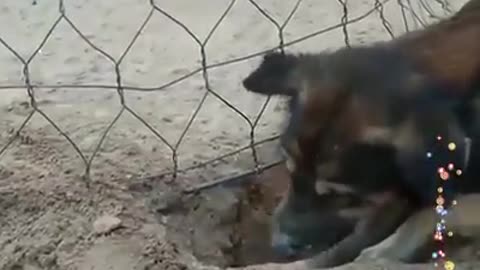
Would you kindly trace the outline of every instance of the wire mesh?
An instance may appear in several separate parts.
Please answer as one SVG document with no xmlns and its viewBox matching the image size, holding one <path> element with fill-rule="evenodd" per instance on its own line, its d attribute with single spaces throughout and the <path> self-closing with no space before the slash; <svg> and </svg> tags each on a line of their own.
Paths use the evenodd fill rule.
<svg viewBox="0 0 480 270">
<path fill-rule="evenodd" d="M 409 32 L 413 28 L 409 23 L 413 22 L 420 27 L 427 26 L 425 20 L 414 5 L 418 3 L 419 9 L 432 18 L 438 18 L 443 17 L 434 13 L 432 6 L 439 6 L 448 14 L 452 13 L 449 3 L 445 0 L 426 1 L 422 0 L 415 1 L 407 0 L 372 0 L 372 7 L 366 12 L 358 16 L 351 16 L 351 1 L 345 0 L 337 0 L 343 14 L 337 24 L 328 26 L 292 40 L 286 42 L 285 35 L 285 29 L 292 21 L 299 9 L 306 1 L 301 0 L 281 2 L 290 8 L 287 18 L 282 21 L 275 19 L 266 8 L 262 7 L 260 1 L 246 0 L 263 18 L 274 26 L 278 37 L 278 45 L 268 49 L 210 64 L 206 48 L 215 33 L 221 25 L 236 3 L 243 0 L 230 0 L 228 4 L 210 30 L 204 39 L 200 37 L 173 14 L 162 8 L 162 4 L 149 0 L 149 10 L 137 31 L 120 56 L 116 58 L 99 47 L 84 34 L 70 18 L 63 0 L 58 0 L 58 16 L 32 54 L 28 57 L 22 57 L 11 44 L 7 43 L 0 32 L 0 44 L 22 63 L 23 85 L 0 85 L 0 90 L 13 90 L 26 91 L 32 109 L 17 128 L 12 132 L 12 136 L 5 142 L 0 142 L 0 158 L 12 147 L 34 115 L 38 114 L 46 120 L 69 144 L 84 164 L 83 179 L 90 179 L 91 167 L 114 126 L 122 115 L 130 114 L 150 131 L 163 144 L 168 148 L 171 164 L 159 164 L 165 169 L 158 177 L 171 176 L 174 180 L 179 173 L 204 167 L 210 164 L 242 152 L 250 151 L 254 166 L 251 170 L 258 172 L 265 168 L 277 163 L 282 160 L 271 160 L 262 164 L 258 157 L 257 149 L 260 145 L 277 140 L 279 136 L 275 135 L 269 138 L 258 140 L 256 134 L 256 130 L 271 99 L 267 98 L 256 115 L 252 120 L 230 101 L 222 96 L 213 88 L 209 74 L 212 69 L 231 65 L 257 57 L 274 50 L 284 50 L 290 47 L 335 30 L 341 29 L 346 47 L 351 45 L 351 34 L 349 30 L 349 26 L 358 22 L 373 14 L 377 14 L 380 23 L 391 38 L 395 37 L 391 24 L 385 16 L 384 7 L 388 2 L 400 9 L 405 30 Z M 120 67 L 149 22 L 157 15 L 162 16 L 177 25 L 197 46 L 201 66 L 190 71 L 160 85 L 152 87 L 133 86 L 125 84 Z M 36 91 L 40 89 L 94 89 L 115 90 L 117 94 L 120 108 L 111 121 L 105 128 L 91 154 L 87 156 L 76 143 L 38 104 Z M 57 27 L 62 22 L 67 23 L 80 38 L 93 50 L 107 59 L 114 66 L 115 78 L 115 84 L 77 83 L 61 83 L 53 85 L 33 83 L 31 79 L 32 72 L 30 68 L 32 60 L 36 58 Z M 191 166 L 181 167 L 178 161 L 178 150 L 196 119 L 207 97 L 214 97 L 230 110 L 240 116 L 248 124 L 249 144 L 230 152 L 206 161 Z M 202 77 L 205 91 L 202 95 L 192 114 L 177 139 L 171 142 L 164 136 L 162 130 L 158 130 L 131 107 L 126 100 L 125 95 L 126 91 L 154 92 L 165 91 L 169 88 L 199 73 Z M 37 5 L 37 0 L 32 3 Z"/>
</svg>

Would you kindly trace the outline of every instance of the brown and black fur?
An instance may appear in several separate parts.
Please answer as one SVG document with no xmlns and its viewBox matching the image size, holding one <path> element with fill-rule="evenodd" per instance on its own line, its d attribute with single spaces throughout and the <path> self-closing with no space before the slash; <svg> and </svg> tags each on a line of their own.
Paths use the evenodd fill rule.
<svg viewBox="0 0 480 270">
<path fill-rule="evenodd" d="M 480 185 L 471 179 L 480 174 L 474 167 L 480 167 L 480 148 L 476 142 L 480 137 L 473 101 L 480 89 L 480 0 L 471 0 L 460 11 L 450 18 L 422 30 L 410 33 L 392 41 L 378 43 L 364 47 L 345 48 L 329 53 L 295 55 L 275 53 L 265 56 L 263 63 L 243 81 L 244 85 L 249 91 L 269 95 L 284 95 L 291 98 L 289 124 L 282 139 L 282 146 L 287 154 L 292 180 L 291 192 L 298 197 L 311 193 L 318 178 L 324 185 L 324 192 L 332 193 L 349 192 L 364 196 L 386 211 L 375 211 L 358 227 L 360 232 L 340 243 L 331 260 L 325 259 L 325 254 L 315 261 L 316 266 L 329 266 L 347 261 L 358 254 L 364 247 L 372 245 L 391 234 L 414 211 L 432 203 L 435 195 L 435 170 L 424 161 L 426 153 L 438 133 L 446 140 L 456 141 L 457 147 L 453 160 L 457 165 L 466 163 L 464 137 L 473 137 L 472 156 L 461 185 L 452 187 L 459 193 L 480 192 Z M 365 159 L 365 155 L 375 156 L 377 161 Z M 366 237 L 364 232 L 371 233 L 373 227 L 376 234 Z"/>
</svg>

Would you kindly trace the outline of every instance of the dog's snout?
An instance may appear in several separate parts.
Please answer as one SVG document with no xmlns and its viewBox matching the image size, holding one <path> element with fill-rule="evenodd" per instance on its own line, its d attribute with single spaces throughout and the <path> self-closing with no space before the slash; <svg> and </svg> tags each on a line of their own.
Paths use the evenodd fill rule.
<svg viewBox="0 0 480 270">
<path fill-rule="evenodd" d="M 252 89 L 252 79 L 249 77 L 248 77 L 244 79 L 242 83 L 244 88 L 248 89 L 248 90 Z"/>
<path fill-rule="evenodd" d="M 271 244 L 272 248 L 277 255 L 284 257 L 294 257 L 298 255 L 301 251 L 302 250 L 302 246 L 298 245 L 295 241 L 293 241 L 291 237 L 285 234 L 277 234 L 273 235 Z"/>
</svg>

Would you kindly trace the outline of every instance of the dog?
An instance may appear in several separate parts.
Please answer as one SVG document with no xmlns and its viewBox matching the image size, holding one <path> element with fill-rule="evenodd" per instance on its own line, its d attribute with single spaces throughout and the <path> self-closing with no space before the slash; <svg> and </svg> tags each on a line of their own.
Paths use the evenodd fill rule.
<svg viewBox="0 0 480 270">
<path fill-rule="evenodd" d="M 316 267 L 326 267 L 341 264 L 353 259 L 366 247 L 376 244 L 391 234 L 415 213 L 431 204 L 436 196 L 434 164 L 424 161 L 431 142 L 440 134 L 444 139 L 456 142 L 457 148 L 452 158 L 444 153 L 442 161 L 451 160 L 465 168 L 464 177 L 460 185 L 455 183 L 451 188 L 461 194 L 476 193 L 480 187 L 473 179 L 478 175 L 475 164 L 470 155 L 476 156 L 477 127 L 472 102 L 480 87 L 480 0 L 470 0 L 461 10 L 451 17 L 425 29 L 409 33 L 389 42 L 379 42 L 369 46 L 345 48 L 332 52 L 299 55 L 272 53 L 265 56 L 262 64 L 243 81 L 244 87 L 249 91 L 266 95 L 282 95 L 290 98 L 290 115 L 289 124 L 283 135 L 281 144 L 287 156 L 287 163 L 292 179 L 290 193 L 278 210 L 274 219 L 277 228 L 282 228 L 282 214 L 298 198 L 304 198 L 315 189 L 315 195 L 330 194 L 362 194 L 363 198 L 375 205 L 375 210 L 361 222 L 350 236 L 340 242 L 329 255 L 314 256 L 309 265 Z M 276 229 L 280 236 L 272 239 L 285 239 L 274 244 L 289 252 L 309 243 L 299 243 L 287 232 Z M 374 152 L 380 152 L 381 161 L 371 165 L 383 167 L 370 176 L 372 169 L 361 166 L 358 161 L 367 162 L 365 157 Z M 468 44 L 462 48 L 458 44 Z M 474 146 L 469 142 L 472 137 Z"/>
</svg>

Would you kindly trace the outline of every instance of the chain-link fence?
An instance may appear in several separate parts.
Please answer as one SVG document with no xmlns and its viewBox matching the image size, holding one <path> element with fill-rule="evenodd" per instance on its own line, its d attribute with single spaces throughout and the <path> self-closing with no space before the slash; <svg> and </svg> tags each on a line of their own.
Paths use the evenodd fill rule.
<svg viewBox="0 0 480 270">
<path fill-rule="evenodd" d="M 16 146 L 16 142 L 26 139 L 25 129 L 35 117 L 41 116 L 69 144 L 83 164 L 83 176 L 89 180 L 92 168 L 120 118 L 128 116 L 148 130 L 165 150 L 160 152 L 152 152 L 151 156 L 160 155 L 164 157 L 163 162 L 156 162 L 155 167 L 161 171 L 146 172 L 147 175 L 167 176 L 175 178 L 181 173 L 206 170 L 213 165 L 209 170 L 215 170 L 215 164 L 226 162 L 231 166 L 214 175 L 221 178 L 240 173 L 253 173 L 279 162 L 280 156 L 270 150 L 261 150 L 263 145 L 269 144 L 268 149 L 273 149 L 281 129 L 269 122 L 279 123 L 265 119 L 267 108 L 272 106 L 272 98 L 260 99 L 238 87 L 242 78 L 254 67 L 253 63 L 227 80 L 235 80 L 236 89 L 222 89 L 214 80 L 226 75 L 221 74 L 212 79 L 211 73 L 216 70 L 236 70 L 239 64 L 255 58 L 257 62 L 259 57 L 272 50 L 303 49 L 302 44 L 314 39 L 313 50 L 319 51 L 323 48 L 371 42 L 357 37 L 370 30 L 351 31 L 351 27 L 369 18 L 367 27 L 382 27 L 385 38 L 393 38 L 399 33 L 420 28 L 455 11 L 447 0 L 374 0 L 370 1 L 350 0 L 312 1 L 302 0 L 274 2 L 275 1 L 238 0 L 203 2 L 204 8 L 217 11 L 215 15 L 203 17 L 198 14 L 187 23 L 177 16 L 175 10 L 164 6 L 172 6 L 172 1 L 136 1 L 143 9 L 144 17 L 138 18 L 134 10 L 123 19 L 133 25 L 139 25 L 126 46 L 115 56 L 95 43 L 103 33 L 95 33 L 97 37 L 84 33 L 81 26 L 94 20 L 105 21 L 103 26 L 108 30 L 108 17 L 94 18 L 94 10 L 85 10 L 81 21 L 79 15 L 72 19 L 70 14 L 77 14 L 82 4 L 61 0 L 56 3 L 55 18 L 40 42 L 33 38 L 22 44 L 16 44 L 14 40 L 8 40 L 0 30 L 0 48 L 5 57 L 14 58 L 21 67 L 21 84 L 15 84 L 8 80 L 0 82 L 1 92 L 26 91 L 28 97 L 27 112 L 15 126 L 1 131 L 9 135 L 0 137 L 0 159 Z M 64 94 L 71 90 L 79 93 L 72 103 L 90 90 L 116 91 L 118 109 L 102 127 L 98 127 L 99 135 L 88 151 L 83 150 L 72 136 L 76 131 L 67 131 L 44 109 L 46 105 L 40 101 L 39 96 L 43 96 L 45 91 L 53 92 L 60 89 Z M 177 32 L 170 43 L 175 47 L 175 38 L 187 38 L 196 52 L 176 55 L 171 57 L 180 58 L 197 54 L 198 62 L 193 68 L 176 70 L 167 62 L 160 62 L 148 68 L 164 73 L 172 71 L 177 76 L 154 86 L 143 86 L 140 82 L 128 83 L 123 72 L 124 66 L 135 65 L 141 71 L 143 65 L 130 57 L 138 41 L 147 32 L 150 25 L 159 23 L 159 19 Z M 114 76 L 114 84 L 89 82 L 87 78 L 76 77 L 73 81 L 57 81 L 53 83 L 33 78 L 38 70 L 32 67 L 37 58 L 49 58 L 48 52 L 44 52 L 46 44 L 63 38 L 54 36 L 60 26 L 68 27 L 85 49 L 101 58 Z M 223 49 L 215 45 L 209 50 L 211 43 L 221 34 L 229 34 L 220 29 L 228 29 L 248 18 L 241 15 L 242 10 L 247 7 L 269 24 L 276 39 L 276 45 L 260 50 L 254 46 L 264 38 L 260 35 L 247 41 L 253 52 L 212 60 Z M 128 93 L 146 94 L 145 103 L 139 107 L 147 111 L 146 115 L 154 115 L 160 118 L 169 110 L 178 110 L 183 116 L 182 128 L 167 126 L 172 120 L 164 119 L 166 127 L 154 123 L 151 116 L 148 120 L 127 97 Z M 181 112 L 182 106 L 175 106 L 175 101 L 168 99 L 164 108 L 150 106 L 147 101 L 157 93 L 162 98 L 178 94 L 176 86 L 195 78 L 203 84 L 181 86 L 185 98 L 194 95 L 187 113 Z M 214 148 L 228 140 L 231 133 L 242 138 L 244 145 L 232 144 L 218 152 L 218 157 L 187 155 L 185 163 L 179 161 L 182 157 L 181 148 L 190 153 L 195 151 L 191 143 L 207 143 Z M 300 36 L 292 34 L 297 28 L 288 28 L 295 20 L 308 20 L 316 29 Z M 239 98 L 240 102 L 248 103 L 254 101 L 261 106 L 246 114 L 228 91 L 234 92 L 239 96 L 250 96 L 249 99 Z M 322 6 L 333 8 L 341 13 L 330 16 L 338 22 L 332 25 L 322 25 L 325 14 L 322 10 Z M 210 113 L 199 121 L 199 115 L 208 99 L 215 101 L 219 109 Z M 246 127 L 229 132 L 231 121 L 225 115 L 235 113 Z M 198 24 L 206 24 L 213 17 L 217 18 L 202 37 L 190 28 Z M 327 45 L 328 34 L 340 30 L 343 44 Z M 178 10 L 183 9 L 183 14 L 194 13 L 201 4 L 178 4 Z M 24 9 L 34 9 L 51 1 L 36 0 L 25 5 Z M 19 47 L 35 44 L 33 53 L 18 53 Z M 208 140 L 204 135 L 223 132 L 223 140 Z M 198 121 L 205 124 L 202 132 L 192 130 Z M 151 49 L 146 56 L 154 58 L 153 54 L 169 53 Z M 111 6 L 111 11 L 125 2 L 102 3 Z M 247 33 L 257 26 L 253 22 L 242 29 Z M 7 109 L 2 112 L 4 121 L 15 109 Z M 395 28 L 392 20 L 400 21 L 403 29 Z M 176 134 L 168 137 L 163 134 L 174 129 Z M 234 33 L 237 41 L 242 41 L 241 33 Z M 284 11 L 281 17 L 270 8 Z M 196 149 L 203 154 L 209 150 L 201 147 Z M 0 28 L 5 30 L 12 27 L 4 23 Z M 258 130 L 264 124 L 263 133 L 259 137 Z M 0 5 L 5 10 L 9 8 L 7 2 Z M 190 141 L 189 147 L 184 146 L 188 136 Z M 209 124 L 208 121 L 224 121 L 216 124 Z M 307 19 L 307 14 L 319 14 Z M 157 32 L 158 39 L 162 38 L 162 32 Z M 273 113 L 279 114 L 277 108 L 273 108 Z M 385 9 L 395 12 L 388 15 Z M 459 7 L 464 1 L 454 4 Z M 28 20 L 28 15 L 23 14 L 24 19 Z M 76 118 L 74 113 L 68 119 Z M 5 69 L 15 69 L 5 65 Z M 93 73 L 101 74 L 101 69 Z M 233 19 L 228 17 L 234 12 Z"/>
</svg>

